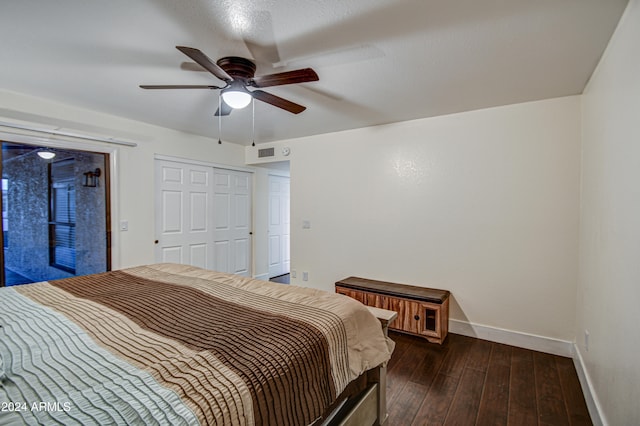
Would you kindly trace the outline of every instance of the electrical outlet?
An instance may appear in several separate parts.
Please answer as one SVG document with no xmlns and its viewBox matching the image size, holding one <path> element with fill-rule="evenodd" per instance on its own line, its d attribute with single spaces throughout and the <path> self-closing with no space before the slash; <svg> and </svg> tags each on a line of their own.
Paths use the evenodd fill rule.
<svg viewBox="0 0 640 426">
<path fill-rule="evenodd" d="M 584 346 L 586 351 L 588 352 L 589 350 L 589 342 L 590 334 L 588 330 L 584 330 Z"/>
<path fill-rule="evenodd" d="M 308 281 L 308 272 L 304 271 L 306 272 L 303 272 L 303 281 Z"/>
<path fill-rule="evenodd" d="M 296 278 L 297 276 L 297 271 L 295 270 L 291 270 L 290 273 L 291 278 Z"/>
</svg>

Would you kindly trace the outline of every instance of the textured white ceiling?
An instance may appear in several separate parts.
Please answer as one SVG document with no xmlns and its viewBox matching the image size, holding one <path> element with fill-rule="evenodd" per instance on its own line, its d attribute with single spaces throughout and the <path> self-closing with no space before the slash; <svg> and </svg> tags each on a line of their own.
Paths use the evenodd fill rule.
<svg viewBox="0 0 640 426">
<path fill-rule="evenodd" d="M 214 60 L 227 55 L 256 59 L 258 75 L 312 66 L 321 78 L 318 82 L 264 89 L 308 107 L 299 116 L 256 101 L 255 139 L 258 143 L 514 103 L 582 93 L 626 5 L 627 0 L 185 0 L 1 0 L 0 5 L 0 88 L 27 94 L 166 127 L 218 138 L 218 121 L 213 116 L 218 104 L 218 91 L 177 90 L 145 91 L 138 84 L 221 84 L 212 74 L 181 69 L 181 64 L 190 60 L 174 47 L 180 45 L 198 48 Z M 251 107 L 222 118 L 222 140 L 247 145 L 252 142 Z"/>
</svg>

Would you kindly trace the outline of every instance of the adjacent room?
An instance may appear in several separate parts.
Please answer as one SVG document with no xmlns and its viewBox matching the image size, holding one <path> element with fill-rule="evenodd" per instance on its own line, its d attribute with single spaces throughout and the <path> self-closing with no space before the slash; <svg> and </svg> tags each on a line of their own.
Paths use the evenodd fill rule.
<svg viewBox="0 0 640 426">
<path fill-rule="evenodd" d="M 58 376 L 75 364 L 74 377 L 97 393 L 109 381 L 57 341 L 81 347 L 138 384 L 127 388 L 127 398 L 161 407 L 147 415 L 162 424 L 339 424 L 437 424 L 640 424 L 640 333 L 636 325 L 640 318 L 640 189 L 640 0 L 444 1 L 387 0 L 313 1 L 114 0 L 106 2 L 8 0 L 0 5 L 0 121 L 3 249 L 0 253 L 0 345 L 0 376 L 19 377 L 0 386 L 0 417 L 30 425 L 57 420 L 90 402 L 65 399 L 30 386 L 37 380 L 15 363 L 18 353 L 40 339 L 60 351 Z M 253 390 L 259 360 L 326 385 L 303 386 L 295 374 L 283 389 Z M 194 386 L 207 372 L 177 386 L 170 376 L 201 361 L 220 372 L 229 392 Z M 117 404 L 99 413 L 88 408 L 83 423 L 128 423 Z M 348 307 L 368 317 L 361 323 L 346 319 L 337 326 L 351 340 L 343 347 L 332 324 Z M 297 351 L 297 345 L 313 348 L 311 356 L 280 367 L 280 354 Z M 268 351 L 243 363 L 221 363 L 245 348 Z M 211 330 L 204 327 L 220 310 L 224 318 Z M 144 348 L 147 341 L 159 342 L 169 353 Z M 29 394 L 9 407 L 2 398 Z M 125 334 L 115 334 L 110 324 L 124 323 Z M 166 324 L 147 319 L 160 310 Z M 51 404 L 34 411 L 33 401 Z M 246 317 L 230 309 L 240 306 Z"/>
<path fill-rule="evenodd" d="M 107 223 L 111 221 L 107 216 L 108 177 L 104 173 L 106 163 L 104 154 L 66 150 L 2 142 L 3 193 L 4 281 L 6 286 L 30 283 L 79 275 L 104 272 L 110 269 L 109 249 L 107 239 Z"/>
</svg>

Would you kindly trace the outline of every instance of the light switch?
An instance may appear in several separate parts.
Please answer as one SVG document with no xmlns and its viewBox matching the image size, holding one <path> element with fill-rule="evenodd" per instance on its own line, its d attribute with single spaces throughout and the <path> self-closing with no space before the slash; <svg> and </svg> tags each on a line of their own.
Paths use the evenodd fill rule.
<svg viewBox="0 0 640 426">
<path fill-rule="evenodd" d="M 120 230 L 123 231 L 128 231 L 128 221 L 124 220 L 123 219 L 120 223 Z"/>
</svg>

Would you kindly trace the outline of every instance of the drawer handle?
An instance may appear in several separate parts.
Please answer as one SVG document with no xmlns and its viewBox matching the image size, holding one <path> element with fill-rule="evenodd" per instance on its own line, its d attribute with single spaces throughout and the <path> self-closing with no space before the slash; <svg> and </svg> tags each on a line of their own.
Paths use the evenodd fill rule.
<svg viewBox="0 0 640 426">
<path fill-rule="evenodd" d="M 419 315 L 415 315 L 414 318 L 416 321 L 419 320 L 420 320 L 420 316 Z"/>
</svg>

